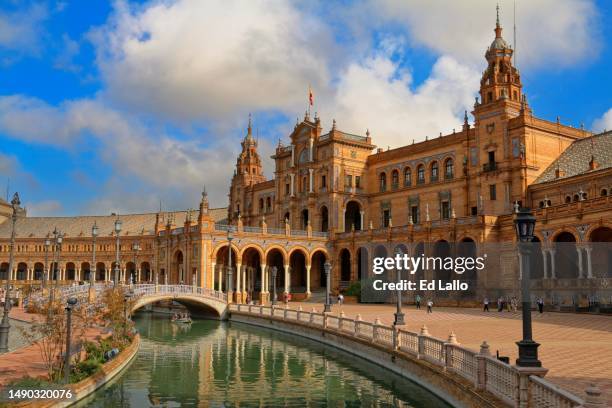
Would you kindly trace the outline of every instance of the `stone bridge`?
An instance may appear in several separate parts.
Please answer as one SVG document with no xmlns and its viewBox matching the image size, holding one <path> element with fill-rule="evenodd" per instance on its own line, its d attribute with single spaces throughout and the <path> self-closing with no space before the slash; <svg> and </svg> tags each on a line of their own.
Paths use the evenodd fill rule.
<svg viewBox="0 0 612 408">
<path fill-rule="evenodd" d="M 227 294 L 217 291 L 201 287 L 186 285 L 166 285 L 144 284 L 137 284 L 133 285 L 122 285 L 125 289 L 129 290 L 134 301 L 132 308 L 132 312 L 159 301 L 170 300 L 178 302 L 182 304 L 191 310 L 204 311 L 208 315 L 212 315 L 217 318 L 222 319 L 226 318 L 228 307 L 227 298 Z M 77 297 L 82 302 L 89 302 L 89 299 L 99 299 L 104 290 L 112 288 L 112 284 L 95 284 L 93 287 L 89 285 L 83 285 L 60 288 L 62 298 Z"/>
</svg>

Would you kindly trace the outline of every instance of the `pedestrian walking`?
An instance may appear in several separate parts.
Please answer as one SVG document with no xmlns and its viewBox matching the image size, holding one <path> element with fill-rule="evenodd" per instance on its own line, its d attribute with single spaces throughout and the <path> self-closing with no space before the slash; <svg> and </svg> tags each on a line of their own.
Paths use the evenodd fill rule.
<svg viewBox="0 0 612 408">
<path fill-rule="evenodd" d="M 338 304 L 342 305 L 343 304 L 344 298 L 343 294 L 339 293 L 338 296 Z"/>
<path fill-rule="evenodd" d="M 518 310 L 518 301 L 516 297 L 512 297 L 511 302 L 511 308 L 513 313 L 516 313 Z"/>
<path fill-rule="evenodd" d="M 427 302 L 427 313 L 431 313 L 433 312 L 432 310 L 433 306 L 433 302 L 430 298 Z"/>
<path fill-rule="evenodd" d="M 489 312 L 489 301 L 488 297 L 485 297 L 483 301 L 483 311 L 485 312 Z"/>
<path fill-rule="evenodd" d="M 419 294 L 417 294 L 415 298 L 416 308 L 418 310 L 420 310 L 421 298 Z"/>
<path fill-rule="evenodd" d="M 537 303 L 538 309 L 540 314 L 544 313 L 543 312 L 544 305 L 544 301 L 542 297 L 538 298 Z"/>
<path fill-rule="evenodd" d="M 503 297 L 500 296 L 497 301 L 497 306 L 498 312 L 502 312 L 503 308 Z"/>
</svg>

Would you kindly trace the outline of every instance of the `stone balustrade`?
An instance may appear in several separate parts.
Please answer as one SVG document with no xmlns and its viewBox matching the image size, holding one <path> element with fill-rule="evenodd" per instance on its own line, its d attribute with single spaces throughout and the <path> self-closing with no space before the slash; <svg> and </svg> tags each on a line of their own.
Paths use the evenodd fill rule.
<svg viewBox="0 0 612 408">
<path fill-rule="evenodd" d="M 430 336 L 425 326 L 417 333 L 382 324 L 377 318 L 375 322 L 362 321 L 359 315 L 355 318 L 346 317 L 343 313 L 335 315 L 313 311 L 296 310 L 286 308 L 255 305 L 229 304 L 229 311 L 254 316 L 279 319 L 290 323 L 292 322 L 326 330 L 349 337 L 365 341 L 394 353 L 401 352 L 417 360 L 421 360 L 439 367 L 445 372 L 457 375 L 472 384 L 473 390 L 488 392 L 510 407 L 544 407 L 567 408 L 589 406 L 580 398 L 535 375 L 524 374 L 518 369 L 491 356 L 485 341 L 479 352 L 465 348 L 458 344 L 453 332 L 446 341 Z M 521 384 L 527 387 L 522 389 Z"/>
</svg>

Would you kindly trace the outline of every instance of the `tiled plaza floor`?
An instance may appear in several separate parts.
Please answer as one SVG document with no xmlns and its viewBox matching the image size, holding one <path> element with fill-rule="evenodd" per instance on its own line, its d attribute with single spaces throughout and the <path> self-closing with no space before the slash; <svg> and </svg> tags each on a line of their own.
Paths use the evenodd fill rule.
<svg viewBox="0 0 612 408">
<path fill-rule="evenodd" d="M 584 392 L 590 382 L 596 382 L 612 408 L 612 316 L 546 312 L 532 314 L 534 340 L 540 343 L 539 358 L 545 367 L 550 370 L 545 378 L 583 398 Z M 501 356 L 509 356 L 513 365 L 517 355 L 517 347 L 515 343 L 522 338 L 522 327 L 521 312 L 516 313 L 492 311 L 486 314 L 479 309 L 453 308 L 434 308 L 434 312 L 428 315 L 425 310 L 415 310 L 415 306 L 405 306 L 403 310 L 405 314 L 406 329 L 416 332 L 425 324 L 431 335 L 445 340 L 451 331 L 455 332 L 458 340 L 462 345 L 477 351 L 483 340 L 488 342 L 492 355 L 498 350 Z M 353 317 L 359 312 L 363 320 L 372 321 L 377 317 L 385 324 L 392 324 L 395 307 L 391 305 L 374 305 L 336 304 L 331 307 L 334 314 L 342 310 L 349 317 Z M 301 305 L 303 310 L 322 309 L 322 304 L 292 302 L 289 307 L 296 308 Z"/>
</svg>

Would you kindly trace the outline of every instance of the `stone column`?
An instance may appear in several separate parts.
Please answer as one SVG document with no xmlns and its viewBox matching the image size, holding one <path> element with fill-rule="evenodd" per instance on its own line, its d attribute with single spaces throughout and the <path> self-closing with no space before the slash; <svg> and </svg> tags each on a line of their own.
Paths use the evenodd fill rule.
<svg viewBox="0 0 612 408">
<path fill-rule="evenodd" d="M 543 261 L 543 279 L 547 279 L 548 277 L 547 273 L 548 265 L 548 261 L 547 250 L 542 250 L 541 253 L 542 253 Z"/>
<path fill-rule="evenodd" d="M 141 279 L 141 272 L 140 268 L 136 268 L 136 283 L 140 283 Z"/>
<path fill-rule="evenodd" d="M 554 249 L 549 249 L 550 256 L 551 260 L 551 276 L 549 276 L 553 279 L 556 279 L 555 268 L 555 254 L 556 250 Z"/>
<path fill-rule="evenodd" d="M 578 278 L 581 279 L 583 278 L 583 269 L 582 252 L 582 248 L 578 246 L 576 246 L 576 250 L 578 255 Z"/>
<path fill-rule="evenodd" d="M 266 282 L 266 264 L 261 263 L 263 264 L 260 265 L 261 269 L 261 277 L 260 275 L 261 283 L 261 288 L 259 297 L 260 303 L 260 304 L 264 305 L 263 304 L 267 303 L 266 295 L 267 289 L 266 291 L 267 288 L 265 284 Z"/>
<path fill-rule="evenodd" d="M 285 264 L 284 267 L 285 280 L 284 291 L 285 294 L 289 293 L 289 276 L 290 278 L 289 270 L 290 266 L 289 264 Z"/>
<path fill-rule="evenodd" d="M 235 299 L 236 303 L 242 303 L 242 293 L 241 282 L 242 268 L 242 264 L 237 262 L 236 265 L 236 280 L 235 295 Z"/>
<path fill-rule="evenodd" d="M 212 262 L 211 265 L 211 272 L 212 270 L 211 279 L 211 286 L 210 286 L 213 291 L 215 288 L 215 262 Z M 206 285 L 207 281 L 206 283 L 205 281 L 205 287 Z"/>
<path fill-rule="evenodd" d="M 314 139 L 311 137 L 309 140 L 309 161 L 312 162 L 313 160 L 313 149 Z"/>
<path fill-rule="evenodd" d="M 218 274 L 218 291 L 221 292 L 222 292 L 223 273 L 223 269 L 225 268 L 225 264 L 221 264 L 218 268 L 219 269 Z"/>
<path fill-rule="evenodd" d="M 364 217 L 365 211 L 361 210 L 360 213 L 360 228 L 361 230 L 365 229 L 364 224 Z"/>
<path fill-rule="evenodd" d="M 342 216 L 339 223 L 341 226 L 340 231 L 341 233 L 346 231 L 345 218 L 346 211 L 346 207 L 342 209 Z"/>
<path fill-rule="evenodd" d="M 313 169 L 309 169 L 309 192 L 312 193 L 313 193 Z"/>
<path fill-rule="evenodd" d="M 242 301 L 246 303 L 247 294 L 249 290 L 247 277 L 250 275 L 247 272 L 247 268 L 246 265 L 243 269 L 242 274 Z"/>
<path fill-rule="evenodd" d="M 592 259 L 591 255 L 592 251 L 592 247 L 590 246 L 586 246 L 585 249 L 587 256 L 587 278 L 591 279 L 592 277 L 593 279 L 592 263 Z"/>
<path fill-rule="evenodd" d="M 294 193 L 294 184 L 295 174 L 291 173 L 290 176 L 290 195 L 292 198 L 295 194 Z"/>
<path fill-rule="evenodd" d="M 75 268 L 75 272 L 74 279 L 75 282 L 80 281 L 80 275 L 81 271 L 80 268 Z"/>
<path fill-rule="evenodd" d="M 306 265 L 306 296 L 310 298 L 311 292 L 310 288 L 311 284 L 310 272 L 311 270 L 311 265 Z"/>
</svg>

